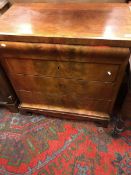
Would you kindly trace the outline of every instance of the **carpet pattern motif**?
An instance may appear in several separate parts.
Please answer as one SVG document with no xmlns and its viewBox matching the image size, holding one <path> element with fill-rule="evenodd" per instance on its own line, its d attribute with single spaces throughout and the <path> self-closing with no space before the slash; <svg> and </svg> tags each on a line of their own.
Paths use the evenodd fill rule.
<svg viewBox="0 0 131 175">
<path fill-rule="evenodd" d="M 113 126 L 109 126 L 106 130 L 105 128 L 97 127 L 94 123 L 90 122 L 73 121 L 69 120 L 64 120 L 53 118 L 48 118 L 42 115 L 35 115 L 27 116 L 18 114 L 10 113 L 9 111 L 4 109 L 0 109 L 0 175 L 131 175 L 131 128 L 129 128 L 129 121 L 128 121 L 126 130 L 122 133 L 119 138 L 115 139 L 110 136 L 111 128 Z"/>
</svg>

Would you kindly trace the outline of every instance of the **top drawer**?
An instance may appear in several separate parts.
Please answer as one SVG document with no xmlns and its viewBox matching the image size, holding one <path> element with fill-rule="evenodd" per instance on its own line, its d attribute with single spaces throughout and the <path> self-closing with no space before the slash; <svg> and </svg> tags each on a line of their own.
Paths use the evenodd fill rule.
<svg viewBox="0 0 131 175">
<path fill-rule="evenodd" d="M 51 60 L 64 61 L 85 62 L 92 63 L 96 62 L 94 63 L 122 64 L 127 59 L 128 59 L 130 54 L 129 49 L 125 48 L 107 47 L 89 46 L 71 45 L 55 44 L 35 43 L 10 42 L 6 42 L 0 41 L 0 53 L 2 58 L 16 58 L 20 60 L 21 59 L 29 59 L 27 58 L 34 59 Z"/>
<path fill-rule="evenodd" d="M 111 82 L 115 81 L 118 71 L 119 67 L 118 65 L 104 64 L 100 64 L 81 62 L 76 62 L 56 61 L 36 60 L 24 59 L 18 60 L 20 59 L 7 58 L 6 61 L 7 66 L 10 73 L 17 74 L 36 75 L 48 76 L 51 77 L 77 79 L 83 79 L 89 81 L 98 81 Z"/>
</svg>

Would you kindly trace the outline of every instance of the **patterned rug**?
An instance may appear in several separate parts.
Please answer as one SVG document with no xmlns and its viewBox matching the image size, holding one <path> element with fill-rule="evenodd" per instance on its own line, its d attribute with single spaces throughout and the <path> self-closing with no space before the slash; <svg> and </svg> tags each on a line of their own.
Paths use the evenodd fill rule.
<svg viewBox="0 0 131 175">
<path fill-rule="evenodd" d="M 116 139 L 111 137 L 112 125 L 105 129 L 98 127 L 92 122 L 84 122 L 78 121 L 64 120 L 53 118 L 48 118 L 42 115 L 36 115 L 26 116 L 18 114 L 11 113 L 8 111 L 0 108 L 0 175 L 131 175 L 131 130 L 128 125 L 129 125 L 129 120 L 126 124 L 126 130 Z"/>
</svg>

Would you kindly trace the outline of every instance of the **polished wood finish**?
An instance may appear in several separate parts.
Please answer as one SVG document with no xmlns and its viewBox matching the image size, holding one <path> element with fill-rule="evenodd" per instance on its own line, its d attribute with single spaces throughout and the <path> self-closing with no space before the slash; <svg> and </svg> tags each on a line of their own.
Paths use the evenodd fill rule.
<svg viewBox="0 0 131 175">
<path fill-rule="evenodd" d="M 102 113 L 102 120 L 109 120 L 116 97 L 122 78 L 123 74 L 129 58 L 129 49 L 125 48 L 102 47 L 86 46 L 63 45 L 31 43 L 18 43 L 4 42 L 7 47 L 0 47 L 0 49 L 2 56 L 2 62 L 3 66 L 6 70 L 14 88 L 21 102 L 20 109 L 25 109 L 41 111 L 41 110 L 45 113 L 52 114 L 56 113 L 60 115 L 64 113 L 65 114 L 70 116 L 70 113 L 77 114 L 80 116 L 84 116 L 84 118 L 90 118 L 89 115 L 95 115 L 94 118 L 95 120 L 101 119 L 101 116 L 98 116 Z M 1 46 L 3 42 L 0 43 Z"/>
<path fill-rule="evenodd" d="M 58 107 L 53 106 L 49 106 L 42 104 L 37 105 L 28 103 L 24 103 L 19 107 L 20 111 L 31 111 L 40 113 L 45 114 L 48 116 L 55 117 L 66 118 L 73 119 L 86 120 L 101 121 L 105 121 L 109 122 L 110 119 L 108 114 L 105 112 L 100 112 L 93 110 L 95 111 L 85 110 L 78 110 L 70 108 Z M 95 104 L 94 104 L 95 102 L 97 107 L 97 103 L 96 101 L 92 101 L 92 103 L 94 106 L 95 108 Z M 105 106 L 107 106 L 103 108 L 106 108 L 108 105 L 109 104 L 103 102 L 103 107 L 105 103 Z M 92 107 L 91 102 L 88 106 L 89 108 Z"/>
<path fill-rule="evenodd" d="M 48 78 L 28 76 L 22 75 L 20 76 L 11 76 L 12 78 L 12 82 L 16 88 L 14 89 L 18 90 L 22 90 L 36 92 L 40 92 L 44 95 L 50 95 L 50 94 L 55 97 L 56 96 L 57 98 L 58 94 L 63 97 L 66 94 L 68 101 L 68 95 L 75 96 L 73 97 L 78 97 L 77 99 L 79 99 L 79 97 L 83 98 L 84 98 L 86 94 L 86 98 L 103 99 L 111 100 L 114 95 L 114 91 L 116 87 L 116 84 L 108 83 L 95 82 L 91 82 L 80 80 L 69 79 L 61 78 L 63 79 L 55 78 L 57 79 L 52 78 Z M 107 94 L 106 90 L 104 93 L 105 88 L 108 92 Z M 103 92 L 102 96 L 101 97 L 101 92 Z M 97 88 L 97 92 L 96 90 Z"/>
<path fill-rule="evenodd" d="M 90 63 L 89 65 L 88 62 L 84 62 L 64 61 L 51 61 L 34 60 L 26 59 L 21 59 L 19 64 L 19 59 L 10 58 L 9 61 L 6 59 L 5 59 L 8 65 L 9 63 L 9 70 L 11 74 L 18 74 L 31 75 L 45 77 L 49 77 L 66 78 L 71 79 L 73 78 L 79 80 L 95 81 L 112 82 L 117 78 L 117 74 L 119 70 L 119 65 L 107 64 L 108 63 L 104 64 Z M 112 76 L 111 77 L 108 73 L 109 69 L 112 74 Z"/>
<path fill-rule="evenodd" d="M 23 102 L 29 105 L 31 104 L 35 106 L 39 106 L 39 105 L 44 107 L 45 105 L 45 109 L 55 110 L 59 109 L 60 112 L 71 112 L 78 113 L 82 115 L 88 115 L 89 113 L 89 111 L 93 111 L 107 113 L 108 109 L 109 111 L 109 106 L 111 102 L 110 100 L 104 100 L 98 99 L 100 100 L 92 99 L 88 99 L 87 97 L 83 98 L 80 96 L 74 97 L 76 96 L 72 96 L 69 98 L 68 94 L 66 95 L 60 96 L 59 94 L 57 95 L 53 95 L 49 94 L 45 95 L 44 96 L 42 92 L 33 92 L 21 91 L 17 91 L 17 93 L 19 96 L 22 102 Z M 23 107 L 23 104 L 22 105 Z"/>
<path fill-rule="evenodd" d="M 102 4 L 101 9 L 98 9 L 98 4 L 88 5 L 90 4 L 70 4 L 26 4 L 14 5 L 4 17 L 0 21 L 0 45 L 1 61 L 2 65 L 6 71 L 20 101 L 19 110 L 25 110 L 41 112 L 48 115 L 72 118 L 92 119 L 102 121 L 109 121 L 111 116 L 116 99 L 124 74 L 128 61 L 130 53 L 128 47 L 131 46 L 131 40 L 130 35 L 131 23 L 129 19 L 129 11 L 128 6 L 117 4 Z M 25 14 L 21 15 L 24 10 Z"/>
<path fill-rule="evenodd" d="M 11 58 L 16 58 L 21 60 L 21 58 L 26 60 L 30 58 L 32 59 L 36 59 L 36 55 L 38 60 L 42 60 L 63 61 L 73 61 L 94 63 L 109 63 L 114 64 L 123 63 L 123 62 L 127 56 L 127 48 L 121 48 L 117 47 L 117 53 L 116 51 L 116 47 L 112 47 L 102 46 L 101 47 L 95 46 L 91 47 L 91 46 L 72 45 L 58 44 L 53 44 L 33 43 L 17 42 L 12 42 L 0 41 L 0 50 L 1 56 Z M 121 55 L 120 57 L 118 56 Z"/>
<path fill-rule="evenodd" d="M 90 4 L 92 3 L 42 3 L 32 4 L 14 4 L 10 9 L 0 20 L 0 40 L 12 41 L 52 43 L 66 44 L 89 45 L 101 45 L 125 47 L 131 47 L 131 17 L 129 8 L 128 4 L 116 3 L 104 3 L 100 5 L 96 3 Z"/>
</svg>

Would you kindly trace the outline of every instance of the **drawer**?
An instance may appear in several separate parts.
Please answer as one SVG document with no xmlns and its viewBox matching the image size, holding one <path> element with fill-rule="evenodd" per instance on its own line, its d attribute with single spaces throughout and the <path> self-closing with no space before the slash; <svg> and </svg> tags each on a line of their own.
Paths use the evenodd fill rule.
<svg viewBox="0 0 131 175">
<path fill-rule="evenodd" d="M 27 60 L 21 59 L 17 59 L 9 58 L 11 59 L 6 59 L 7 65 L 11 73 L 17 74 L 36 75 L 40 75 L 54 77 L 68 78 L 77 79 L 84 79 L 88 81 L 98 81 L 111 82 L 115 81 L 119 69 L 119 65 L 107 64 L 100 64 L 81 62 L 82 63 L 78 62 L 51 61 L 33 60 L 25 59 Z"/>
<path fill-rule="evenodd" d="M 96 46 L 90 46 L 74 45 L 56 44 L 37 43 L 11 42 L 0 41 L 0 49 L 1 57 L 8 58 L 17 58 L 20 62 L 23 58 L 26 59 L 44 60 L 48 60 L 67 61 L 81 62 L 96 63 L 123 64 L 129 57 L 130 53 L 128 48 L 111 47 L 101 46 L 102 47 Z"/>
<path fill-rule="evenodd" d="M 50 109 L 56 107 L 71 109 L 72 112 L 75 112 L 75 110 L 96 111 L 105 112 L 109 112 L 109 108 L 111 103 L 111 101 L 99 100 L 95 100 L 89 99 L 85 97 L 82 99 L 79 98 L 75 96 L 62 95 L 58 94 L 59 95 L 43 95 L 43 93 L 37 92 L 21 91 L 17 91 L 17 94 L 20 99 L 21 102 L 24 103 L 40 105 L 38 104 L 44 104 L 44 105 L 49 107 Z"/>
<path fill-rule="evenodd" d="M 78 96 L 82 98 L 86 96 L 87 98 L 100 99 L 107 99 L 111 100 L 115 91 L 115 84 L 111 83 L 93 82 L 89 82 L 82 80 L 78 80 L 59 78 L 49 78 L 35 76 L 19 75 L 14 75 L 13 73 L 12 81 L 14 86 L 16 90 L 24 90 L 34 92 L 42 92 L 44 96 L 45 95 L 48 94 L 48 95 L 52 94 L 55 95 L 59 94 L 62 95 L 66 95 L 64 94 L 71 96 Z"/>
</svg>

